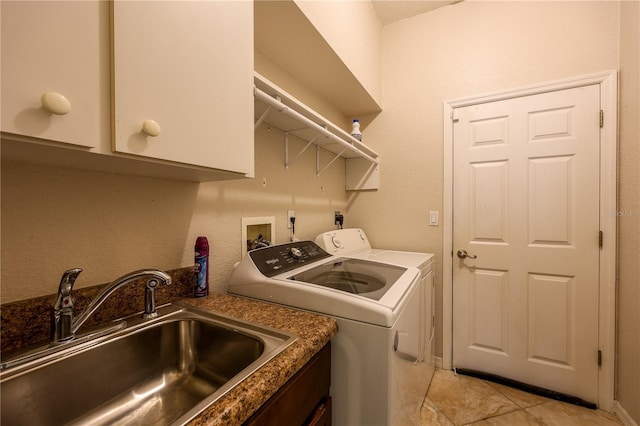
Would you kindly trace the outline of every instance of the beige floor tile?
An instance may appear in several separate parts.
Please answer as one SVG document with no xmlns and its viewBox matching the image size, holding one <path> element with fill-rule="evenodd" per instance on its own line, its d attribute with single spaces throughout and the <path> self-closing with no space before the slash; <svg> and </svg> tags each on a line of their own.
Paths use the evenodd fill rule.
<svg viewBox="0 0 640 426">
<path fill-rule="evenodd" d="M 393 426 L 403 426 L 407 425 L 414 426 L 420 424 L 421 408 L 425 399 L 428 388 L 435 370 L 434 366 L 424 363 L 417 363 L 396 357 L 392 366 L 394 370 L 394 395 L 392 408 L 392 422 Z"/>
<path fill-rule="evenodd" d="M 433 404 L 433 402 L 426 398 L 423 405 L 421 410 L 420 423 L 421 426 L 453 426 L 453 423 L 447 419 L 445 415 Z"/>
<path fill-rule="evenodd" d="M 594 410 L 556 401 L 546 403 L 525 409 L 528 413 L 541 420 L 550 426 L 585 426 L 594 425 L 601 426 L 618 426 L 622 424 L 615 415 L 599 410 Z"/>
<path fill-rule="evenodd" d="M 513 388 L 466 376 L 457 376 L 450 370 L 436 370 L 428 392 L 420 411 L 420 426 L 457 426 L 462 425 L 485 426 L 609 426 L 621 426 L 622 422 L 614 415 L 601 410 L 594 410 L 533 395 Z"/>
<path fill-rule="evenodd" d="M 551 401 L 550 399 L 546 398 L 533 394 L 522 391 L 518 389 L 496 383 L 486 381 L 486 383 L 508 398 L 520 407 L 523 408 L 529 407 Z"/>
<path fill-rule="evenodd" d="M 517 410 L 519 411 L 512 412 L 473 423 L 473 426 L 543 426 L 547 426 L 547 424 L 523 410 Z"/>
<path fill-rule="evenodd" d="M 392 413 L 392 425 L 397 426 L 413 426 L 421 424 L 421 407 L 417 404 L 412 405 L 405 405 L 398 409 L 394 409 Z"/>
<path fill-rule="evenodd" d="M 455 425 L 462 425 L 517 410 L 519 407 L 506 397 L 481 380 L 461 375 L 455 375 L 452 371 L 438 370 L 435 374 L 426 397 Z"/>
</svg>

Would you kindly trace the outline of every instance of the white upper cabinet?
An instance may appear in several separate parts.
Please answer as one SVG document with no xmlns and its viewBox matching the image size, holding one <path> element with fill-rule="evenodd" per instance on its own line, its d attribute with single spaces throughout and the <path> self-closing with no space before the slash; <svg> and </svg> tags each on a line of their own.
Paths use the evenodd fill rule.
<svg viewBox="0 0 640 426">
<path fill-rule="evenodd" d="M 112 56 L 113 148 L 116 152 L 247 174 L 252 174 L 254 165 L 253 98 L 253 1 L 189 1 L 185 2 L 141 1 L 114 1 L 112 5 Z"/>
<path fill-rule="evenodd" d="M 288 82 L 292 78 L 305 89 L 319 95 L 342 115 L 348 118 L 347 123 L 350 129 L 351 119 L 378 113 L 382 110 L 381 90 L 381 29 L 371 2 L 347 1 L 255 1 L 255 48 L 257 52 L 256 71 L 301 99 L 303 93 Z M 263 63 L 261 56 L 270 60 Z M 284 72 L 279 74 L 278 67 Z"/>
<path fill-rule="evenodd" d="M 104 71 L 108 71 L 108 41 L 107 35 L 108 9 L 107 4 L 94 1 L 59 2 L 55 1 L 1 1 L 1 123 L 3 132 L 22 135 L 85 147 L 97 147 L 105 129 L 104 117 L 108 117 L 109 99 L 101 96 L 108 87 L 108 77 Z"/>
</svg>

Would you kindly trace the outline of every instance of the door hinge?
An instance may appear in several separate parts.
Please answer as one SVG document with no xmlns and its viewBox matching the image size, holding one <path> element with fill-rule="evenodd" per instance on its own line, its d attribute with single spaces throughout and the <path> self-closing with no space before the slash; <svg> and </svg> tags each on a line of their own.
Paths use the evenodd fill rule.
<svg viewBox="0 0 640 426">
<path fill-rule="evenodd" d="M 599 127 L 602 128 L 603 128 L 604 124 L 604 111 L 602 110 L 600 110 L 599 115 Z"/>
<path fill-rule="evenodd" d="M 599 235 L 598 239 L 599 243 L 599 247 L 602 248 L 603 246 L 603 232 L 601 231 L 599 231 Z"/>
<path fill-rule="evenodd" d="M 600 350 L 598 350 L 597 360 L 599 368 L 601 365 L 602 367 L 602 351 Z"/>
<path fill-rule="evenodd" d="M 451 111 L 450 117 L 453 123 L 457 123 L 459 120 L 456 108 Z"/>
</svg>

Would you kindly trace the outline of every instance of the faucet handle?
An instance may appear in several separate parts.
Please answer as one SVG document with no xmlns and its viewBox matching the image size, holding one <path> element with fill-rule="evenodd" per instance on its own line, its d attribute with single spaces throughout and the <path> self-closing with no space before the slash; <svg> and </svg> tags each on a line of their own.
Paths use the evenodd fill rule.
<svg viewBox="0 0 640 426">
<path fill-rule="evenodd" d="M 51 342 L 57 344 L 69 340 L 73 338 L 72 328 L 74 312 L 73 313 L 74 303 L 74 299 L 72 293 L 73 286 L 78 276 L 82 271 L 79 267 L 65 271 L 61 279 L 57 296 L 51 315 Z"/>
<path fill-rule="evenodd" d="M 72 292 L 73 286 L 78 276 L 82 272 L 82 268 L 74 268 L 64 272 L 60 282 L 59 287 L 57 298 L 54 308 L 56 309 L 69 308 L 73 308 L 73 302 Z"/>
<path fill-rule="evenodd" d="M 79 274 L 83 271 L 81 268 L 75 268 L 67 270 L 63 274 L 60 285 L 62 289 L 63 283 L 70 283 L 72 287 L 73 285 Z"/>
</svg>

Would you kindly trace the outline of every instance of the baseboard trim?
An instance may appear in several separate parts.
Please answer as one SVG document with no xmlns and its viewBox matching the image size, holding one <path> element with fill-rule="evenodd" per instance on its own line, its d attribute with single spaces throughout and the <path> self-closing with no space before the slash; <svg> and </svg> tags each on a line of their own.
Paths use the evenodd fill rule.
<svg viewBox="0 0 640 426">
<path fill-rule="evenodd" d="M 613 412 L 620 420 L 625 426 L 639 426 L 631 417 L 618 401 L 614 399 L 613 406 Z"/>
</svg>

